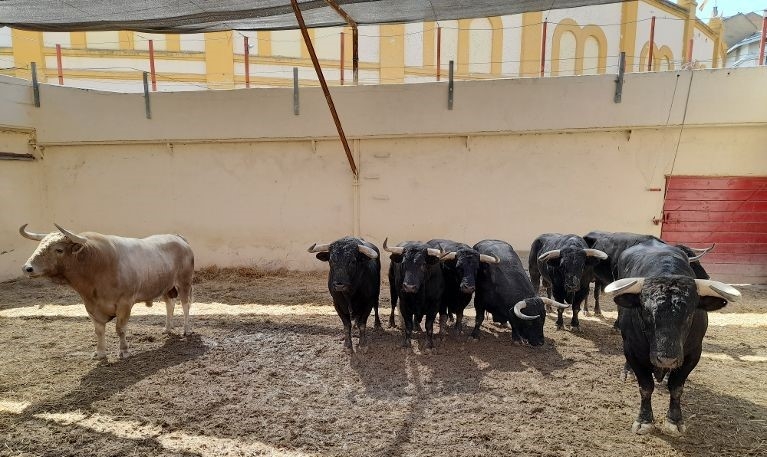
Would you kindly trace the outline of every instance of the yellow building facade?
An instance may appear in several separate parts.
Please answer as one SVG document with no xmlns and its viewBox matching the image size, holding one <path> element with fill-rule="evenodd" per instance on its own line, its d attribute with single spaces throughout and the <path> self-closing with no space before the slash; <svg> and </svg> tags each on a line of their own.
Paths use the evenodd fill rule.
<svg viewBox="0 0 767 457">
<path fill-rule="evenodd" d="M 652 71 L 660 71 L 684 68 L 714 68 L 722 66 L 726 50 L 722 38 L 722 21 L 714 17 L 706 24 L 695 16 L 697 4 L 692 0 L 679 0 L 677 4 L 663 0 L 638 0 L 614 4 L 466 20 L 387 25 L 359 26 L 359 84 L 380 84 L 435 81 L 439 72 L 443 79 L 447 77 L 449 62 L 454 61 L 455 79 L 477 79 L 515 77 L 558 76 L 616 73 L 621 52 L 626 52 L 626 72 L 648 71 L 651 21 L 655 17 Z M 33 32 L 0 28 L 0 73 L 29 79 L 31 62 L 37 63 L 39 81 L 57 85 L 59 69 L 56 46 L 61 48 L 61 71 L 64 85 L 104 90 L 133 92 L 142 90 L 142 73 L 150 70 L 150 39 L 153 46 L 157 88 L 165 91 L 244 88 L 248 79 L 251 87 L 293 85 L 293 67 L 297 68 L 301 85 L 317 85 L 317 80 L 299 31 L 236 31 L 183 35 L 164 35 L 123 31 L 101 32 Z M 332 84 L 341 84 L 342 75 L 346 85 L 352 81 L 351 30 L 342 27 L 309 30 L 327 79 Z M 248 45 L 248 73 L 246 77 L 246 37 Z"/>
</svg>

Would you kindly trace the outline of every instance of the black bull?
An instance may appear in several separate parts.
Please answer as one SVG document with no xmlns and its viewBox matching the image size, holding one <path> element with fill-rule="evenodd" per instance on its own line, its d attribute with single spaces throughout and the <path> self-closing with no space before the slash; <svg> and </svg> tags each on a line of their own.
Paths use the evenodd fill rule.
<svg viewBox="0 0 767 457">
<path fill-rule="evenodd" d="M 703 340 L 708 324 L 707 312 L 719 309 L 740 296 L 739 292 L 730 286 L 719 282 L 695 278 L 695 273 L 690 266 L 687 254 L 682 250 L 659 241 L 651 241 L 626 249 L 615 262 L 615 271 L 620 279 L 607 286 L 604 291 L 615 294 L 615 302 L 623 310 L 619 321 L 626 361 L 635 374 L 640 389 L 641 403 L 639 414 L 632 427 L 634 433 L 643 434 L 652 431 L 654 419 L 651 404 L 651 398 L 654 388 L 653 373 L 659 379 L 668 372 L 668 388 L 671 396 L 668 412 L 663 428 L 666 432 L 676 435 L 684 432 L 680 401 L 685 381 L 700 360 Z"/>
</svg>

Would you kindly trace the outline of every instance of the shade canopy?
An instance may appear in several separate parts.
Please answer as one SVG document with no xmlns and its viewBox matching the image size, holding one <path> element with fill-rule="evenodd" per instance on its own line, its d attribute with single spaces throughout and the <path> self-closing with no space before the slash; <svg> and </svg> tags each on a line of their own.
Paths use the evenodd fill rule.
<svg viewBox="0 0 767 457">
<path fill-rule="evenodd" d="M 274 30 L 298 28 L 289 0 L 82 0 L 2 0 L 0 4 L 0 24 L 21 29 L 44 31 L 76 31 L 129 30 L 160 33 L 192 33 L 227 30 Z M 359 24 L 375 24 L 449 20 L 496 16 L 621 2 L 622 0 L 336 0 L 335 2 Z M 298 2 L 308 27 L 340 26 L 347 24 L 325 0 L 304 0 Z"/>
</svg>

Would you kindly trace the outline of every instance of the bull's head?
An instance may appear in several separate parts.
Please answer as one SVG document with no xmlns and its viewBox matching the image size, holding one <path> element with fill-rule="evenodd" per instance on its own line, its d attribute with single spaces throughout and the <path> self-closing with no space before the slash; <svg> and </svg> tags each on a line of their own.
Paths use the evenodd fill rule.
<svg viewBox="0 0 767 457">
<path fill-rule="evenodd" d="M 421 243 L 410 243 L 406 246 L 400 246 L 388 247 L 388 238 L 384 240 L 383 247 L 384 250 L 391 253 L 390 257 L 391 261 L 402 265 L 403 277 L 403 281 L 401 287 L 402 292 L 407 293 L 417 293 L 420 289 L 425 280 L 429 267 L 438 263 L 443 253 L 440 249 L 430 248 L 425 244 Z"/>
<path fill-rule="evenodd" d="M 596 249 L 573 247 L 564 247 L 566 248 L 548 251 L 542 254 L 538 257 L 538 261 L 544 263 L 554 281 L 555 287 L 559 284 L 563 287 L 567 296 L 570 296 L 580 289 L 584 273 L 584 269 L 588 266 L 594 266 L 600 261 L 608 258 L 608 255 L 602 251 Z"/>
<path fill-rule="evenodd" d="M 55 224 L 59 231 L 45 234 L 30 232 L 26 230 L 27 224 L 20 226 L 19 233 L 25 238 L 40 242 L 37 248 L 22 268 L 23 272 L 30 277 L 46 276 L 58 282 L 65 282 L 65 273 L 76 259 L 78 255 L 88 243 L 88 239 L 84 236 L 75 234 Z"/>
<path fill-rule="evenodd" d="M 647 338 L 650 345 L 650 361 L 660 368 L 671 369 L 681 366 L 684 360 L 684 344 L 692 325 L 694 315 L 698 310 L 713 311 L 724 307 L 728 301 L 736 301 L 740 296 L 740 292 L 731 286 L 720 282 L 675 275 L 662 277 L 621 279 L 610 284 L 605 288 L 605 292 L 615 294 L 614 301 L 621 307 L 638 310 L 637 314 L 626 316 L 626 325 L 639 326 Z"/>
<path fill-rule="evenodd" d="M 562 309 L 569 308 L 570 305 L 559 303 L 548 298 L 540 297 L 533 297 L 517 302 L 513 307 L 511 312 L 520 322 L 515 326 L 522 341 L 533 346 L 540 346 L 544 344 L 544 326 L 546 315 L 545 305 L 549 305 Z"/>
<path fill-rule="evenodd" d="M 474 293 L 476 286 L 476 277 L 480 263 L 498 264 L 501 260 L 494 256 L 482 254 L 473 249 L 462 248 L 458 250 L 449 252 L 440 258 L 442 261 L 449 262 L 450 266 L 454 267 L 457 275 L 460 279 L 460 291 L 468 295 Z"/>
<path fill-rule="evenodd" d="M 356 279 L 361 276 L 371 259 L 378 259 L 379 255 L 377 251 L 364 244 L 360 243 L 358 239 L 346 237 L 329 244 L 313 244 L 307 251 L 311 253 L 316 253 L 316 258 L 330 263 L 328 285 L 330 292 L 344 292 L 353 293 L 355 287 L 360 283 Z"/>
</svg>

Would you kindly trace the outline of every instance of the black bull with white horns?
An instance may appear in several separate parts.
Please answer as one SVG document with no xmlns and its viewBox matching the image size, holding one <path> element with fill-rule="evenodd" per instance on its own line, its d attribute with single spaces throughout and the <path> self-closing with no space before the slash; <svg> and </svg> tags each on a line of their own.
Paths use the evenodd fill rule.
<svg viewBox="0 0 767 457">
<path fill-rule="evenodd" d="M 696 278 L 687 255 L 682 249 L 657 241 L 637 245 L 624 251 L 616 261 L 615 270 L 619 279 L 605 287 L 605 292 L 614 294 L 614 300 L 623 312 L 619 322 L 626 361 L 636 376 L 640 391 L 641 403 L 638 416 L 631 429 L 638 434 L 649 433 L 654 427 L 651 398 L 655 385 L 653 375 L 659 380 L 668 374 L 667 384 L 670 395 L 670 403 L 663 430 L 673 436 L 685 432 L 680 403 L 685 381 L 701 358 L 703 338 L 708 326 L 708 311 L 714 311 L 739 298 L 740 294 L 735 288 L 720 282 Z"/>
<path fill-rule="evenodd" d="M 347 352 L 352 352 L 352 325 L 356 324 L 359 330 L 358 351 L 365 352 L 368 348 L 366 324 L 372 310 L 375 310 L 375 327 L 380 329 L 381 325 L 378 313 L 378 304 L 380 292 L 380 272 L 381 268 L 378 248 L 373 244 L 356 237 L 344 237 L 331 243 L 323 244 L 314 243 L 307 251 L 316 254 L 317 259 L 328 262 L 330 266 L 328 277 L 328 289 L 332 297 L 335 309 L 344 326 L 344 347 Z"/>
</svg>

